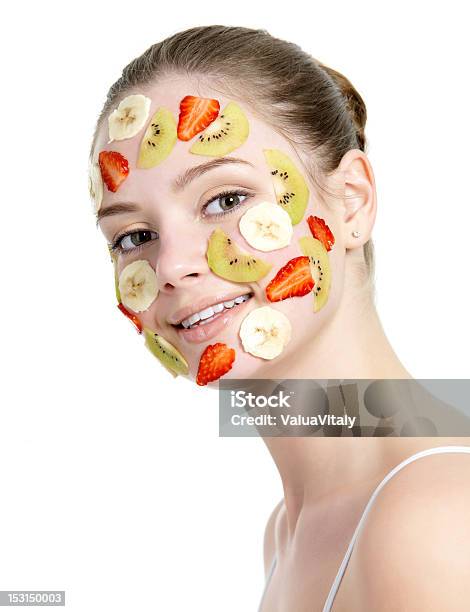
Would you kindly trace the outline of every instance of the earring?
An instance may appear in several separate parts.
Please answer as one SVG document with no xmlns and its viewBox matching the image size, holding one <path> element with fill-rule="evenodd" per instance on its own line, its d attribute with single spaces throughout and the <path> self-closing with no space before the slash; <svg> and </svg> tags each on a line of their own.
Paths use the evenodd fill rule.
<svg viewBox="0 0 470 612">
<path fill-rule="evenodd" d="M 356 238 L 358 238 L 360 236 L 360 232 L 356 230 L 352 232 L 352 236 Z"/>
</svg>

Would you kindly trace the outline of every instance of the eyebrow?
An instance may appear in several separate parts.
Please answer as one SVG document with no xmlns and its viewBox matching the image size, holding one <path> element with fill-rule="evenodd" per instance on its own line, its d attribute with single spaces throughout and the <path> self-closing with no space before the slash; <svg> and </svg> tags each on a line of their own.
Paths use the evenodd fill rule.
<svg viewBox="0 0 470 612">
<path fill-rule="evenodd" d="M 227 157 L 210 160 L 197 166 L 189 168 L 173 181 L 172 188 L 175 192 L 181 191 L 187 187 L 189 183 L 211 170 L 225 165 L 236 164 L 243 164 L 254 168 L 253 164 L 240 158 Z M 141 211 L 140 207 L 136 204 L 132 202 L 119 202 L 99 209 L 97 216 L 97 225 L 103 218 L 115 215 Z"/>
<path fill-rule="evenodd" d="M 241 158 L 229 157 L 224 157 L 210 160 L 200 165 L 188 169 L 173 182 L 173 191 L 182 191 L 190 182 L 211 170 L 218 167 L 229 164 L 243 164 L 254 167 L 251 163 Z"/>
</svg>

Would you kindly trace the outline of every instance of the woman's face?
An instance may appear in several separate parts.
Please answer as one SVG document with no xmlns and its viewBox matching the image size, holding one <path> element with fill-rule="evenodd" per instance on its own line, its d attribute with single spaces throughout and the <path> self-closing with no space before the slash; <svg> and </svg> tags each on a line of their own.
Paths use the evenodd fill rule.
<svg viewBox="0 0 470 612">
<path fill-rule="evenodd" d="M 231 99 L 183 78 L 165 80 L 144 93 L 151 101 L 147 121 L 135 136 L 109 142 L 108 122 L 104 121 L 96 141 L 95 160 L 102 151 L 119 152 L 128 161 L 129 173 L 114 193 L 105 186 L 99 213 L 99 224 L 113 251 L 117 273 L 125 290 L 123 272 L 132 262 L 144 260 L 155 273 L 155 287 L 147 287 L 150 303 L 144 310 L 132 309 L 133 301 L 128 302 L 127 310 L 136 316 L 142 326 L 162 337 L 180 352 L 189 365 L 189 376 L 196 378 L 202 355 L 208 346 L 221 343 L 234 350 L 231 368 L 224 374 L 225 378 L 269 378 L 273 367 L 302 360 L 308 346 L 331 318 L 339 302 L 343 283 L 344 253 L 339 223 L 330 209 L 322 204 L 301 163 L 298 153 L 286 139 L 252 113 L 246 104 L 237 101 L 248 122 L 249 133 L 244 142 L 223 156 L 192 154 L 189 149 L 204 134 L 200 133 L 188 141 L 177 138 L 164 160 L 149 169 L 136 166 L 143 136 L 155 112 L 163 107 L 171 112 L 177 125 L 182 99 L 188 95 L 214 99 L 220 103 L 219 117 Z M 275 301 L 268 299 L 266 289 L 279 270 L 294 258 L 305 257 L 298 239 L 314 236 L 307 220 L 311 216 L 323 219 L 336 240 L 327 255 L 331 277 L 329 295 L 321 308 L 314 312 L 315 287 L 305 287 L 305 260 L 300 260 L 298 268 L 293 262 L 274 286 L 272 295 L 283 297 L 291 290 L 301 294 L 296 278 L 308 293 Z M 267 161 L 264 150 L 276 150 L 287 156 L 299 171 L 309 190 L 307 205 L 300 221 L 294 223 L 279 202 L 275 192 L 277 178 Z M 245 280 L 235 253 L 213 243 L 214 256 L 207 255 L 211 237 L 217 228 L 237 247 L 253 257 L 250 280 Z M 221 363 L 224 372 L 225 354 L 219 359 L 216 351 L 205 358 L 216 374 Z M 318 288 L 324 281 L 326 272 L 311 267 L 311 258 L 307 265 Z M 269 203 L 282 210 L 283 215 L 274 218 L 274 234 L 268 232 L 272 209 Z M 245 322 L 245 330 L 240 329 L 248 314 L 262 307 L 269 307 Z M 269 204 L 256 210 L 252 217 L 243 215 L 261 203 Z M 213 305 L 213 315 L 193 323 L 196 313 L 207 317 Z M 230 307 L 233 300 L 241 295 L 249 298 Z"/>
</svg>

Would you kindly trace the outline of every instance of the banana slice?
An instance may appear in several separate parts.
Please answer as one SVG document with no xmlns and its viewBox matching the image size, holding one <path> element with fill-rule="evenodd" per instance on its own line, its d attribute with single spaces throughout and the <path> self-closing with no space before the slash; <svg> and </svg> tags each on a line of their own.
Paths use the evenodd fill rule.
<svg viewBox="0 0 470 612">
<path fill-rule="evenodd" d="M 138 260 L 131 263 L 124 268 L 119 276 L 118 288 L 122 304 L 127 308 L 135 312 L 141 312 L 147 310 L 156 298 L 158 294 L 157 280 L 156 273 L 147 260 Z"/>
<path fill-rule="evenodd" d="M 287 316 L 269 306 L 263 306 L 253 310 L 246 316 L 241 325 L 239 332 L 243 347 L 245 351 L 253 355 L 267 360 L 271 360 L 280 355 L 291 338 L 291 324 Z"/>
<path fill-rule="evenodd" d="M 151 103 L 151 99 L 141 94 L 133 94 L 124 98 L 119 104 L 117 108 L 108 116 L 109 138 L 108 144 L 114 140 L 121 140 L 130 138 L 137 134 L 144 126 L 148 117 Z"/>
<path fill-rule="evenodd" d="M 89 194 L 93 204 L 93 209 L 95 213 L 98 213 L 102 203 L 104 187 L 103 186 L 103 180 L 101 174 L 100 168 L 98 163 L 90 160 L 88 166 L 88 182 Z"/>
<path fill-rule="evenodd" d="M 241 233 L 249 245 L 258 250 L 266 252 L 280 249 L 290 244 L 293 231 L 292 222 L 288 213 L 279 205 L 273 202 L 266 201 L 258 204 L 248 209 L 246 213 L 240 218 L 239 227 Z"/>
</svg>

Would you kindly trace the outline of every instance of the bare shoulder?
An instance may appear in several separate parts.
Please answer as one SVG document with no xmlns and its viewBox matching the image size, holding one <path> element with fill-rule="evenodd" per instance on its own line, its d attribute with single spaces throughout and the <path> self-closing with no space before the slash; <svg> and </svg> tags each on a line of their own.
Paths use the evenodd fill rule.
<svg viewBox="0 0 470 612">
<path fill-rule="evenodd" d="M 267 575 L 271 566 L 275 553 L 275 528 L 277 519 L 280 511 L 284 503 L 284 498 L 275 507 L 269 517 L 265 528 L 264 537 L 264 560 L 265 574 Z"/>
<path fill-rule="evenodd" d="M 375 610 L 421 609 L 433 612 L 445 610 L 452 611 L 467 609 L 470 601 L 470 453 L 443 453 L 420 458 L 404 467 L 387 482 L 376 498 L 366 518 L 355 545 L 352 568 L 358 601 L 353 607 L 364 612 Z"/>
</svg>

